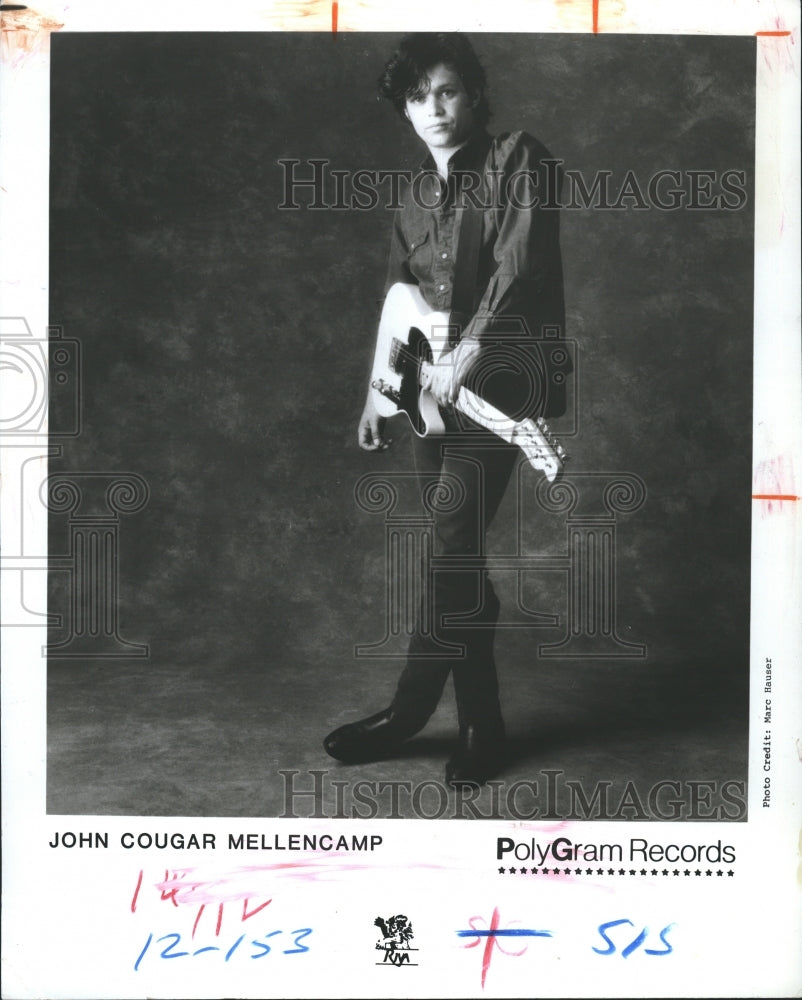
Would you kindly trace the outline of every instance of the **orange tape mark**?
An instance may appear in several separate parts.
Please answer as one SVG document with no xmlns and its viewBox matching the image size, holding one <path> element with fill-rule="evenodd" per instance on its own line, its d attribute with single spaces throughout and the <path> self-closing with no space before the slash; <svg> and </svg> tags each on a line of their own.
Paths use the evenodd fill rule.
<svg viewBox="0 0 802 1000">
<path fill-rule="evenodd" d="M 789 30 L 767 30 L 765 31 L 756 31 L 754 36 L 769 37 L 787 37 L 793 33 Z"/>
<path fill-rule="evenodd" d="M 752 500 L 796 501 L 800 499 L 798 496 L 786 494 L 752 494 Z"/>
<path fill-rule="evenodd" d="M 335 0 L 332 3 L 331 11 L 332 25 L 332 33 L 336 34 L 338 27 L 338 2 Z"/>
<path fill-rule="evenodd" d="M 592 29 L 593 33 L 598 33 L 599 29 L 599 0 L 592 0 Z"/>
</svg>

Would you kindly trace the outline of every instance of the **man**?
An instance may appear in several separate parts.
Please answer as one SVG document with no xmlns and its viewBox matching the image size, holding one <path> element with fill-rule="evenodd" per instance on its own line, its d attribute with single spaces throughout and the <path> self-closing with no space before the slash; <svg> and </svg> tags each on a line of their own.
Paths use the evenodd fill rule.
<svg viewBox="0 0 802 1000">
<path fill-rule="evenodd" d="M 432 310 L 449 312 L 461 332 L 457 344 L 427 373 L 425 384 L 439 405 L 447 433 L 414 439 L 415 466 L 423 490 L 439 477 L 461 483 L 462 502 L 434 512 L 435 556 L 464 557 L 465 567 L 434 572 L 424 591 L 431 604 L 421 607 L 406 664 L 389 708 L 338 729 L 323 741 L 329 755 L 352 764 L 391 755 L 401 743 L 422 729 L 435 709 L 449 673 L 453 673 L 459 723 L 458 744 L 446 767 L 446 782 L 453 786 L 485 782 L 503 766 L 505 736 L 492 648 L 499 604 L 483 563 L 486 531 L 496 512 L 520 453 L 517 449 L 454 410 L 459 390 L 483 368 L 493 374 L 493 352 L 506 334 L 537 333 L 545 326 L 562 330 L 564 314 L 555 173 L 547 149 L 525 132 L 490 137 L 484 128 L 489 117 L 484 72 L 469 42 L 459 34 L 416 34 L 405 37 L 379 81 L 380 91 L 427 147 L 428 154 L 394 223 L 388 281 L 415 284 Z M 520 366 L 528 376 L 522 396 L 502 373 L 490 402 L 511 416 L 551 414 L 561 407 L 550 406 L 544 389 L 548 379 L 535 343 L 520 349 Z M 359 425 L 359 445 L 368 451 L 388 447 L 371 389 Z M 443 655 L 444 648 L 462 650 L 458 659 Z M 466 273 L 471 282 L 468 295 L 464 290 Z M 468 211 L 479 213 L 469 224 Z M 509 351 L 501 368 L 509 368 Z"/>
</svg>

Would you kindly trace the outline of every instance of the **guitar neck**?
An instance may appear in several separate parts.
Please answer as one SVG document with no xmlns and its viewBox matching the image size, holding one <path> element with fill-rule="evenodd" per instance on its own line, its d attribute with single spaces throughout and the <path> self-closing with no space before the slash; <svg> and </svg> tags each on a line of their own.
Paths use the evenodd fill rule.
<svg viewBox="0 0 802 1000">
<path fill-rule="evenodd" d="M 509 443 L 513 443 L 516 426 L 516 422 L 500 411 L 463 386 L 454 405 L 461 413 Z"/>
<path fill-rule="evenodd" d="M 563 447 L 554 439 L 545 422 L 542 418 L 517 422 L 492 406 L 470 391 L 462 387 L 455 405 L 463 414 L 509 443 L 516 445 L 522 449 L 533 466 L 543 471 L 549 481 L 553 482 L 560 473 L 566 457 Z"/>
</svg>

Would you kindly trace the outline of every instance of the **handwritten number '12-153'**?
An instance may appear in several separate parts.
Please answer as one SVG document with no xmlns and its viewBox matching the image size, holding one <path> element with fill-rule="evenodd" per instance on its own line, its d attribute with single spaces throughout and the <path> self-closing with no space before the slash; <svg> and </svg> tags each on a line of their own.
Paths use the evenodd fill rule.
<svg viewBox="0 0 802 1000">
<path fill-rule="evenodd" d="M 162 949 L 159 956 L 163 959 L 171 959 L 194 956 L 215 951 L 222 952 L 223 948 L 216 946 L 206 946 L 191 950 L 177 950 L 181 942 L 181 933 L 172 932 L 157 939 L 157 944 L 168 942 Z M 299 954 L 309 952 L 309 947 L 301 942 L 312 933 L 312 928 L 302 928 L 291 931 L 294 947 L 283 949 L 282 954 Z M 262 939 L 252 939 L 250 944 L 255 950 L 249 955 L 251 959 L 263 958 L 271 952 L 271 946 L 266 943 L 266 939 L 271 939 L 283 933 L 280 929 L 264 935 Z M 243 943 L 246 935 L 242 934 L 224 954 L 224 961 L 228 962 Z M 138 971 L 141 963 L 153 941 L 153 935 L 151 932 L 135 963 L 134 970 Z"/>
</svg>

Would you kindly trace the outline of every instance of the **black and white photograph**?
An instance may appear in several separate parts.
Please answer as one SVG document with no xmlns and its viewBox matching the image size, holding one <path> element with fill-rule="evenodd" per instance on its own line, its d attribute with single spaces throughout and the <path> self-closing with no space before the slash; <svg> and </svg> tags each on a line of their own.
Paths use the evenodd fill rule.
<svg viewBox="0 0 802 1000">
<path fill-rule="evenodd" d="M 745 820 L 748 714 L 755 39 L 741 38 L 279 33 L 66 35 L 52 39 L 50 315 L 65 341 L 80 344 L 80 394 L 51 392 L 51 429 L 79 427 L 50 466 L 50 611 L 65 610 L 50 634 L 48 688 L 48 811 L 92 814 L 506 818 Z"/>
</svg>

